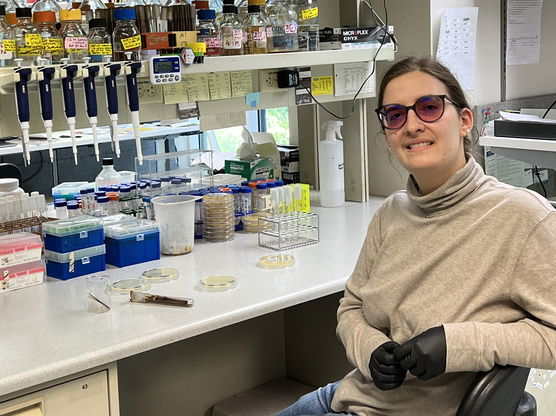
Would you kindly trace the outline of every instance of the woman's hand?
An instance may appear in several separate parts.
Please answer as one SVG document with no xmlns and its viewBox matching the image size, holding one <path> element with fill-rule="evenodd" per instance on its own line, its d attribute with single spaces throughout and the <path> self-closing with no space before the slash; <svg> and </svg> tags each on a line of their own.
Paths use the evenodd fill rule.
<svg viewBox="0 0 556 416">
<path fill-rule="evenodd" d="M 422 380 L 428 380 L 439 375 L 444 373 L 446 368 L 446 341 L 445 332 L 443 326 L 437 326 L 429 329 L 417 336 L 405 342 L 394 351 L 394 357 L 401 367 L 409 371 L 413 375 Z"/>
<path fill-rule="evenodd" d="M 381 390 L 392 390 L 400 386 L 405 379 L 407 370 L 401 367 L 395 358 L 393 352 L 399 345 L 397 342 L 389 341 L 378 347 L 371 355 L 369 366 L 372 378 L 375 385 Z"/>
</svg>

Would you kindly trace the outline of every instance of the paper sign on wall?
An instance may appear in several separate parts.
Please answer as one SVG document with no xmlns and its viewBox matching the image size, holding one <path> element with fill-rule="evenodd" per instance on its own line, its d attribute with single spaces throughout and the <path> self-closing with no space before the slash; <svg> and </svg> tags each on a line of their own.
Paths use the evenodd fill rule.
<svg viewBox="0 0 556 416">
<path fill-rule="evenodd" d="M 334 64 L 335 84 L 334 93 L 336 97 L 348 95 L 354 95 L 359 89 L 365 80 L 366 80 L 365 84 L 361 90 L 361 93 L 375 93 L 376 77 L 373 71 L 374 67 L 373 62 L 359 62 L 355 63 Z M 369 77 L 372 71 L 373 74 Z"/>
<path fill-rule="evenodd" d="M 232 93 L 232 97 L 242 97 L 252 92 L 252 82 L 251 71 L 231 71 L 230 74 L 231 85 Z"/>
<path fill-rule="evenodd" d="M 226 99 L 231 98 L 231 89 L 230 72 L 211 72 L 208 79 L 209 83 L 210 99 L 213 100 L 222 99 Z"/>
<path fill-rule="evenodd" d="M 320 95 L 329 95 L 334 93 L 334 84 L 332 76 L 324 76 L 320 77 L 311 77 L 311 86 L 313 96 Z"/>
</svg>

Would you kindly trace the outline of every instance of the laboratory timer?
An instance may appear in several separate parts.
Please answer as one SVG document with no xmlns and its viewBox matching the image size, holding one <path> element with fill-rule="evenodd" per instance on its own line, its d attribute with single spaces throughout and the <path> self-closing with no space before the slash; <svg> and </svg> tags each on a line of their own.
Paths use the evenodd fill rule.
<svg viewBox="0 0 556 416">
<path fill-rule="evenodd" d="M 176 83 L 181 81 L 181 71 L 180 56 L 154 56 L 149 59 L 150 75 L 150 80 L 152 84 L 163 84 Z"/>
</svg>

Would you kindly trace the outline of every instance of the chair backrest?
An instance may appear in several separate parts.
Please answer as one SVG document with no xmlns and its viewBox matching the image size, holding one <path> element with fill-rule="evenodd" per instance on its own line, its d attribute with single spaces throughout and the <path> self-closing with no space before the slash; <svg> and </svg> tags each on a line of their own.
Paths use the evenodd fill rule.
<svg viewBox="0 0 556 416">
<path fill-rule="evenodd" d="M 502 366 L 496 365 L 491 371 L 479 373 L 471 384 L 459 406 L 456 416 L 514 416 L 522 398 L 530 370 L 529 368 L 510 366 Z"/>
<path fill-rule="evenodd" d="M 15 164 L 9 163 L 0 163 L 0 178 L 17 178 L 21 185 L 22 177 L 22 173 L 20 169 Z"/>
</svg>

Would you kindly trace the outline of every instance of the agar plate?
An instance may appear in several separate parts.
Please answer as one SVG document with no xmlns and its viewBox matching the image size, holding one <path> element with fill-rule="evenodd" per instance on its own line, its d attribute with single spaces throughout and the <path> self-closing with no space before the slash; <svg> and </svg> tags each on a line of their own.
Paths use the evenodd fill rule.
<svg viewBox="0 0 556 416">
<path fill-rule="evenodd" d="M 151 288 L 151 284 L 147 281 L 142 278 L 130 278 L 128 279 L 123 279 L 115 282 L 111 284 L 111 292 L 117 294 L 123 294 L 127 295 L 131 291 L 145 291 Z"/>
<path fill-rule="evenodd" d="M 148 282 L 155 283 L 162 283 L 172 281 L 179 277 L 179 273 L 176 269 L 172 268 L 157 268 L 153 269 L 147 270 L 142 273 L 142 275 Z"/>
<path fill-rule="evenodd" d="M 195 287 L 196 290 L 201 291 L 208 291 L 212 292 L 217 291 L 224 291 L 232 289 L 237 286 L 237 281 L 235 277 L 229 276 L 208 276 L 201 279 Z"/>
<path fill-rule="evenodd" d="M 257 266 L 262 268 L 273 269 L 284 268 L 293 266 L 295 263 L 295 257 L 291 255 L 287 254 L 272 254 L 274 255 L 269 255 L 261 257 L 258 261 Z"/>
</svg>

